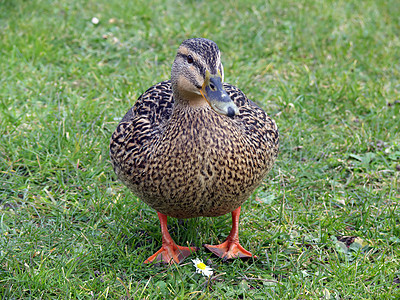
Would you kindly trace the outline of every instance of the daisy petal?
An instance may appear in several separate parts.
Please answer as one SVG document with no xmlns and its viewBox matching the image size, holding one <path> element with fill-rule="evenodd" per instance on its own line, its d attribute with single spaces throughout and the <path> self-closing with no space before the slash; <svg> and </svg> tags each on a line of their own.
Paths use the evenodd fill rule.
<svg viewBox="0 0 400 300">
<path fill-rule="evenodd" d="M 197 258 L 195 259 L 192 260 L 192 261 L 196 269 L 196 273 L 200 273 L 204 276 L 210 277 L 213 273 L 212 268 L 204 264 L 203 261 Z"/>
</svg>

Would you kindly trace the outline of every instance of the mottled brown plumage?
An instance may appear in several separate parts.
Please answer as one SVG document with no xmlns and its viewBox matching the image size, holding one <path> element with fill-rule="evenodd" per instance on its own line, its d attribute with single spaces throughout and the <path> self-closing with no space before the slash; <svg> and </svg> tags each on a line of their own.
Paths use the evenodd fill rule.
<svg viewBox="0 0 400 300">
<path fill-rule="evenodd" d="M 216 44 L 206 39 L 192 39 L 184 42 L 179 49 L 172 70 L 172 81 L 163 81 L 151 87 L 142 95 L 124 117 L 113 134 L 110 145 L 110 156 L 116 174 L 130 189 L 137 196 L 155 210 L 165 215 L 178 218 L 189 218 L 203 216 L 219 216 L 233 211 L 239 207 L 262 181 L 271 168 L 277 156 L 279 140 L 277 127 L 274 121 L 260 108 L 246 97 L 238 88 L 226 83 L 221 86 L 231 98 L 220 101 L 234 103 L 232 107 L 222 108 L 226 115 L 216 112 L 219 108 L 213 109 L 207 95 L 203 98 L 196 90 L 203 88 L 201 94 L 214 90 L 212 75 L 223 81 L 223 70 Z M 209 74 L 212 78 L 207 82 Z"/>
</svg>

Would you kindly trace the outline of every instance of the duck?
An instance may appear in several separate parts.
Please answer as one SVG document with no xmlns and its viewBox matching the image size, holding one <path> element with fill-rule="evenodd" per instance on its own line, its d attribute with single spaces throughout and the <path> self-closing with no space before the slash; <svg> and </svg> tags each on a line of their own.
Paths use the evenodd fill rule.
<svg viewBox="0 0 400 300">
<path fill-rule="evenodd" d="M 224 260 L 236 258 L 257 258 L 252 253 L 242 247 L 239 241 L 239 220 L 242 205 L 263 181 L 277 159 L 279 147 L 279 135 L 276 123 L 267 113 L 252 101 L 248 99 L 240 89 L 224 81 L 224 70 L 219 49 L 216 43 L 206 38 L 192 38 L 183 41 L 179 47 L 171 69 L 171 78 L 153 85 L 142 94 L 121 120 L 111 138 L 110 145 L 110 157 L 113 168 L 117 176 L 138 198 L 156 211 L 160 222 L 162 241 L 162 246 L 158 251 L 146 259 L 144 263 L 180 263 L 198 249 L 197 247 L 185 247 L 176 244 L 169 233 L 167 225 L 168 217 L 183 219 L 198 217 L 216 217 L 231 213 L 232 225 L 230 233 L 224 242 L 218 245 L 204 245 L 205 248 Z"/>
</svg>

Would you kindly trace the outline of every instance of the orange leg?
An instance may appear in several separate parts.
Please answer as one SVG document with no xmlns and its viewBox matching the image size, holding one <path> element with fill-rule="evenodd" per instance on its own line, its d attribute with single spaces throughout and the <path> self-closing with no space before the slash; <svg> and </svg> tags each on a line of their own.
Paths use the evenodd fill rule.
<svg viewBox="0 0 400 300">
<path fill-rule="evenodd" d="M 222 244 L 218 245 L 204 245 L 208 250 L 220 257 L 224 259 L 241 258 L 249 258 L 253 257 L 258 258 L 250 252 L 246 250 L 240 245 L 239 240 L 238 232 L 239 222 L 241 207 L 239 207 L 232 212 L 232 228 L 229 235 L 226 240 Z"/>
<path fill-rule="evenodd" d="M 191 254 L 191 253 L 196 251 L 198 249 L 195 247 L 186 247 L 178 246 L 171 237 L 168 231 L 167 226 L 167 216 L 159 212 L 157 212 L 160 222 L 162 237 L 162 247 L 154 254 L 147 259 L 144 263 L 159 262 L 170 263 L 172 259 L 178 264 Z"/>
</svg>

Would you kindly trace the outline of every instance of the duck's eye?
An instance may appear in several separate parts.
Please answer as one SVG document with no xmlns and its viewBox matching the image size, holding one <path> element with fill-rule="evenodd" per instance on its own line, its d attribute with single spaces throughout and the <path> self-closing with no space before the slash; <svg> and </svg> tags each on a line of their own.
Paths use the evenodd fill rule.
<svg viewBox="0 0 400 300">
<path fill-rule="evenodd" d="M 192 62 L 194 61 L 192 56 L 190 55 L 188 55 L 187 58 L 187 62 L 190 64 L 194 63 Z"/>
</svg>

